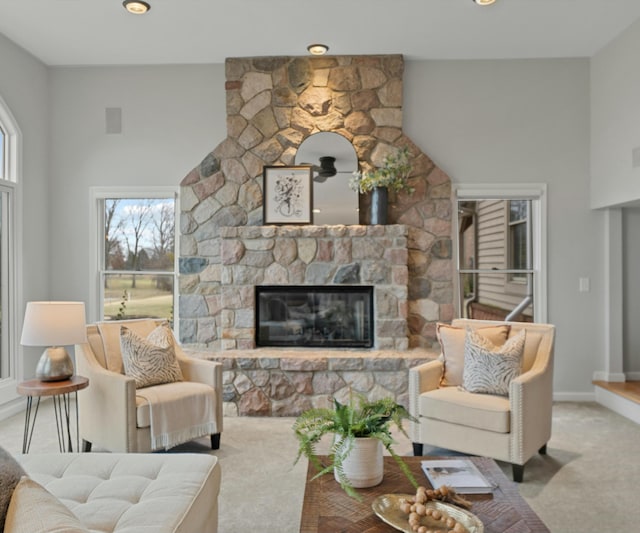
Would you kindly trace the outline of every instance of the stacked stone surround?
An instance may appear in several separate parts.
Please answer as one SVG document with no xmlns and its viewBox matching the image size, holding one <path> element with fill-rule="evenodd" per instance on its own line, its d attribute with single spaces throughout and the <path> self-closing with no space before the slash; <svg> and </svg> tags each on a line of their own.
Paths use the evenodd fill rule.
<svg viewBox="0 0 640 533">
<path fill-rule="evenodd" d="M 453 293 L 451 259 L 451 181 L 402 131 L 402 79 L 404 63 L 401 55 L 384 56 L 265 57 L 249 58 L 231 58 L 226 60 L 227 136 L 181 183 L 179 314 L 181 343 L 218 352 L 225 341 L 221 337 L 224 310 L 221 306 L 223 290 L 221 228 L 262 226 L 262 173 L 264 165 L 291 165 L 301 142 L 312 133 L 331 130 L 344 136 L 354 145 L 362 171 L 380 165 L 385 155 L 398 147 L 407 146 L 411 152 L 412 174 L 410 180 L 416 192 L 412 195 L 400 194 L 393 198 L 389 210 L 389 223 L 407 226 L 407 319 L 409 347 L 428 347 L 434 346 L 436 322 L 451 320 L 453 312 Z M 367 224 L 367 195 L 361 195 L 361 223 Z"/>
<path fill-rule="evenodd" d="M 302 353 L 299 349 L 261 349 L 246 351 L 230 351 L 219 354 L 203 352 L 193 352 L 194 356 L 216 361 L 223 363 L 223 396 L 225 416 L 297 416 L 310 407 L 329 407 L 333 397 L 343 402 L 347 400 L 351 391 L 361 394 L 371 400 L 387 397 L 392 397 L 399 403 L 408 407 L 408 369 L 436 357 L 435 352 L 419 349 L 406 351 L 330 350 L 314 350 L 310 355 Z"/>
<path fill-rule="evenodd" d="M 354 285 L 374 286 L 374 342 L 377 349 L 407 350 L 408 346 L 407 311 L 408 278 L 407 257 L 407 227 L 402 225 L 372 226 L 283 226 L 227 227 L 221 229 L 221 295 L 212 295 L 205 298 L 209 307 L 222 309 L 220 333 L 222 350 L 249 349 L 255 348 L 255 287 L 262 285 Z"/>
<path fill-rule="evenodd" d="M 225 407 L 227 414 L 291 414 L 326 400 L 328 394 L 343 395 L 350 385 L 372 397 L 382 394 L 404 399 L 408 366 L 431 355 L 436 342 L 436 322 L 451 320 L 454 312 L 451 255 L 451 181 L 402 131 L 402 92 L 404 63 L 401 55 L 379 56 L 267 57 L 226 59 L 227 137 L 181 181 L 179 304 L 179 337 L 184 346 L 205 353 L 207 358 L 221 359 L 225 365 Z M 368 226 L 368 195 L 360 195 L 360 226 L 331 226 L 285 227 L 263 226 L 263 166 L 294 164 L 297 148 L 309 135 L 324 131 L 339 133 L 353 144 L 362 171 L 380 166 L 385 156 L 404 145 L 410 149 L 412 169 L 410 181 L 415 190 L 411 196 L 403 193 L 392 196 L 388 213 L 389 226 Z M 331 357 L 317 350 L 300 348 L 294 353 L 281 350 L 268 357 L 253 348 L 255 284 L 343 284 L 349 280 L 374 285 L 376 313 L 375 351 L 365 351 L 353 357 Z M 397 350 L 413 356 L 397 357 Z M 308 358 L 308 363 L 290 361 Z"/>
</svg>

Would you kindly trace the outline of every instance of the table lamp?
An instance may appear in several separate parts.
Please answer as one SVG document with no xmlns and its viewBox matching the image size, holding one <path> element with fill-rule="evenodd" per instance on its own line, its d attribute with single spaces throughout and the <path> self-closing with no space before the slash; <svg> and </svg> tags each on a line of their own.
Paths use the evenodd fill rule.
<svg viewBox="0 0 640 533">
<path fill-rule="evenodd" d="M 86 342 L 85 306 L 83 302 L 28 302 L 26 307 L 21 340 L 21 344 L 25 346 L 47 346 L 36 367 L 36 378 L 42 381 L 58 381 L 70 378 L 74 372 L 73 362 L 64 346 L 79 343 Z"/>
</svg>

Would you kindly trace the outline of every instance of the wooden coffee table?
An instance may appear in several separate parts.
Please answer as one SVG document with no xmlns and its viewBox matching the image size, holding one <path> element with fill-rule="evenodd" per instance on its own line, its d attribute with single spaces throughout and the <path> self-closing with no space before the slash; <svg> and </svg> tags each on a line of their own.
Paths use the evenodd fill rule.
<svg viewBox="0 0 640 533">
<path fill-rule="evenodd" d="M 330 473 L 312 481 L 316 473 L 315 468 L 309 463 L 302 511 L 300 533 L 392 533 L 398 531 L 383 522 L 373 512 L 371 506 L 374 499 L 382 494 L 397 493 L 415 494 L 415 490 L 399 468 L 393 458 L 384 456 L 384 479 L 380 485 L 367 489 L 357 489 L 364 500 L 360 502 L 348 496 Z M 529 533 L 546 533 L 550 531 L 519 494 L 516 484 L 507 478 L 494 460 L 487 458 L 470 457 L 490 482 L 494 483 L 497 487 L 492 494 L 472 495 L 464 495 L 474 503 L 471 511 L 484 523 L 485 533 L 502 533 L 506 532 Z M 430 488 L 430 484 L 420 468 L 420 461 L 428 457 L 403 457 L 420 484 Z"/>
</svg>

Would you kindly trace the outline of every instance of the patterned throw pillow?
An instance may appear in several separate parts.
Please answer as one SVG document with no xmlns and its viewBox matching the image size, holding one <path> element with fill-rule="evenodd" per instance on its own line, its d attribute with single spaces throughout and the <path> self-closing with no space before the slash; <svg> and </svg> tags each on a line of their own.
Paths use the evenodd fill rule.
<svg viewBox="0 0 640 533">
<path fill-rule="evenodd" d="M 144 339 L 124 326 L 121 327 L 120 340 L 123 363 L 125 375 L 133 377 L 136 383 L 136 389 L 164 383 L 169 383 L 183 380 L 182 373 L 176 357 L 172 332 L 168 324 L 162 324 L 155 329 Z"/>
<path fill-rule="evenodd" d="M 436 330 L 437 336 L 441 346 L 441 351 L 440 360 L 444 362 L 444 371 L 440 385 L 441 387 L 450 386 L 458 386 L 462 385 L 463 378 L 464 358 L 464 350 L 466 333 L 466 329 L 438 322 Z M 487 339 L 497 346 L 502 346 L 507 339 L 510 331 L 510 325 L 506 324 L 499 324 L 476 328 L 476 333 Z"/>
<path fill-rule="evenodd" d="M 526 331 L 523 329 L 515 336 L 507 340 L 503 346 L 498 348 L 489 341 L 472 330 L 468 330 L 465 341 L 465 355 L 463 375 L 463 387 L 467 392 L 503 395 L 508 395 L 510 381 L 521 374 L 521 364 L 525 341 Z"/>
</svg>

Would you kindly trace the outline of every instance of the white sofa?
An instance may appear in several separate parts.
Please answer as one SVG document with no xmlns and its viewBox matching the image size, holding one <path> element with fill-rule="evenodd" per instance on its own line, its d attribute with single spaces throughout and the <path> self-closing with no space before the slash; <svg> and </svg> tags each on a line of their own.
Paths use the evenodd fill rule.
<svg viewBox="0 0 640 533">
<path fill-rule="evenodd" d="M 218 524 L 218 499 L 221 477 L 220 467 L 215 456 L 204 454 L 179 454 L 163 453 L 145 454 L 93 453 L 89 454 L 33 454 L 15 457 L 30 477 L 44 487 L 66 506 L 90 533 L 216 533 Z"/>
</svg>

